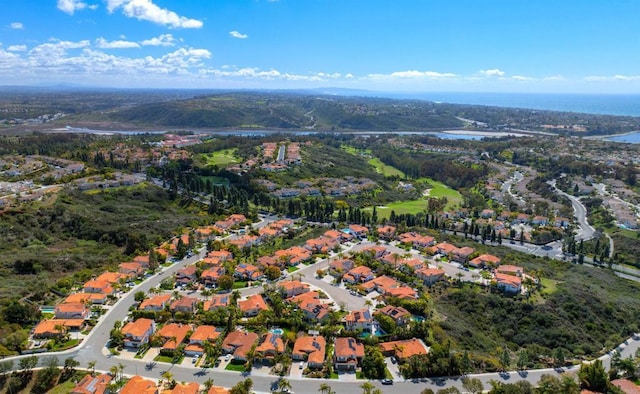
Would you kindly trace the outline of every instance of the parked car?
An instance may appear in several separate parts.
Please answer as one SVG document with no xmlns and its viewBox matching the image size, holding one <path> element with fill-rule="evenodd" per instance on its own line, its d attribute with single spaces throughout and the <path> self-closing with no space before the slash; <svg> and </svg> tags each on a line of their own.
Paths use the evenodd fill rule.
<svg viewBox="0 0 640 394">
<path fill-rule="evenodd" d="M 299 369 L 303 369 L 304 367 L 304 362 L 300 362 L 299 365 Z"/>
<path fill-rule="evenodd" d="M 393 384 L 393 380 L 389 379 L 382 379 L 381 382 L 383 385 L 391 385 Z"/>
</svg>

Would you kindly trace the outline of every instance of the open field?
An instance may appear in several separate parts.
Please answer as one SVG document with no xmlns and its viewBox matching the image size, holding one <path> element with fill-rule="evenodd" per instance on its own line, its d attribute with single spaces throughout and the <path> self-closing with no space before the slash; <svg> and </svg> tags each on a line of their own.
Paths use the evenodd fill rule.
<svg viewBox="0 0 640 394">
<path fill-rule="evenodd" d="M 450 209 L 462 202 L 462 197 L 460 193 L 456 190 L 450 188 L 442 183 L 429 178 L 419 178 L 416 183 L 423 184 L 427 187 L 424 188 L 430 188 L 428 196 L 438 198 L 446 197 L 448 201 L 446 209 Z"/>
<path fill-rule="evenodd" d="M 201 157 L 206 166 L 211 166 L 215 165 L 220 166 L 226 166 L 230 164 L 235 164 L 240 162 L 240 158 L 236 157 L 235 154 L 236 149 L 226 149 L 224 150 L 218 151 L 206 154 L 202 154 Z"/>
<path fill-rule="evenodd" d="M 385 164 L 381 162 L 379 158 L 372 158 L 368 160 L 368 163 L 375 167 L 376 171 L 386 177 L 390 177 L 395 176 L 403 178 L 406 177 L 404 173 L 396 168 Z"/>
</svg>

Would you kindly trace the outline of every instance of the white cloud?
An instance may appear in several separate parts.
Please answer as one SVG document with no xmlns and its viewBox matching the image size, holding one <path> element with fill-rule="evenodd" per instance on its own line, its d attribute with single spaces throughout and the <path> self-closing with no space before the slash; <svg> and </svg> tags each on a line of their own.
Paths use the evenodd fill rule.
<svg viewBox="0 0 640 394">
<path fill-rule="evenodd" d="M 187 18 L 179 15 L 172 11 L 158 6 L 151 0 L 107 0 L 107 10 L 111 13 L 118 9 L 122 9 L 123 14 L 128 17 L 151 22 L 167 26 L 171 28 L 202 28 L 203 22 L 199 20 Z"/>
<path fill-rule="evenodd" d="M 377 80 L 402 79 L 437 79 L 454 78 L 459 76 L 453 73 L 444 73 L 432 71 L 426 71 L 409 70 L 405 71 L 401 71 L 393 72 L 389 74 L 369 74 L 366 76 L 370 79 Z"/>
<path fill-rule="evenodd" d="M 531 81 L 535 79 L 531 77 L 529 77 L 517 75 L 515 75 L 511 77 L 511 79 L 519 81 Z"/>
<path fill-rule="evenodd" d="M 589 82 L 605 82 L 626 81 L 635 81 L 640 80 L 640 75 L 625 75 L 618 74 L 610 76 L 588 76 L 583 79 Z"/>
<path fill-rule="evenodd" d="M 240 39 L 244 39 L 248 38 L 248 36 L 247 34 L 243 34 L 235 30 L 234 31 L 230 31 L 229 34 L 232 37 Z"/>
<path fill-rule="evenodd" d="M 76 10 L 80 10 L 86 8 L 87 8 L 87 4 L 81 0 L 57 0 L 57 8 L 62 11 L 72 16 Z"/>
<path fill-rule="evenodd" d="M 11 22 L 9 26 L 10 28 L 16 30 L 20 30 L 24 29 L 24 25 L 20 22 Z"/>
<path fill-rule="evenodd" d="M 140 44 L 144 46 L 174 46 L 175 44 L 175 39 L 172 34 L 162 34 L 162 35 L 149 39 L 141 41 Z"/>
<path fill-rule="evenodd" d="M 101 37 L 96 40 L 96 47 L 104 49 L 120 49 L 135 48 L 139 48 L 140 46 L 138 43 L 124 40 L 108 41 Z"/>
<path fill-rule="evenodd" d="M 565 79 L 565 77 L 561 75 L 554 75 L 552 76 L 548 76 L 543 78 L 544 81 L 564 81 Z"/>
<path fill-rule="evenodd" d="M 23 52 L 27 50 L 27 49 L 26 45 L 12 45 L 7 48 L 8 51 L 17 52 Z"/>
<path fill-rule="evenodd" d="M 480 70 L 480 72 L 479 73 L 487 77 L 501 77 L 505 75 L 505 72 L 499 69 L 490 69 L 488 70 Z"/>
</svg>

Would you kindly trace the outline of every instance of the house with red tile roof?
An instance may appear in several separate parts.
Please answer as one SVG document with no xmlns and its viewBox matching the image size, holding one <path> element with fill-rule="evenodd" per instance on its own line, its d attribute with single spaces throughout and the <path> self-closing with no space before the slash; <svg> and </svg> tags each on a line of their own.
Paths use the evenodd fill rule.
<svg viewBox="0 0 640 394">
<path fill-rule="evenodd" d="M 339 245 L 339 240 L 323 236 L 307 240 L 304 247 L 309 250 L 313 253 L 321 253 L 325 254 L 332 250 Z"/>
<path fill-rule="evenodd" d="M 185 297 L 180 298 L 171 302 L 170 306 L 170 310 L 173 312 L 191 313 L 192 314 L 196 312 L 196 307 L 199 301 L 198 298 L 185 296 Z"/>
<path fill-rule="evenodd" d="M 94 304 L 102 304 L 106 303 L 107 299 L 107 295 L 100 293 L 75 293 L 68 295 L 62 303 L 73 303 Z"/>
<path fill-rule="evenodd" d="M 511 275 L 520 277 L 524 274 L 524 270 L 521 266 L 508 265 L 504 264 L 506 265 L 501 265 L 496 268 L 495 271 L 499 273 Z"/>
<path fill-rule="evenodd" d="M 313 369 L 323 368 L 325 359 L 326 341 L 323 336 L 303 336 L 296 339 L 292 354 L 292 359 L 296 361 L 307 361 L 308 368 Z"/>
<path fill-rule="evenodd" d="M 475 251 L 473 248 L 466 246 L 468 247 L 456 248 L 454 249 L 452 253 L 452 259 L 457 262 L 463 263 L 463 264 L 467 262 L 469 258 Z"/>
<path fill-rule="evenodd" d="M 389 317 L 393 319 L 396 325 L 403 326 L 407 324 L 410 320 L 412 315 L 409 311 L 402 307 L 390 305 L 387 305 L 382 308 L 374 312 L 374 315 L 381 314 Z"/>
<path fill-rule="evenodd" d="M 310 250 L 298 246 L 294 246 L 285 250 L 279 250 L 274 253 L 274 258 L 280 261 L 292 266 L 311 260 L 312 254 Z"/>
<path fill-rule="evenodd" d="M 387 293 L 390 289 L 395 288 L 400 286 L 400 283 L 395 280 L 395 279 L 385 275 L 373 279 L 373 280 L 362 284 L 360 287 L 367 292 L 370 292 L 374 290 L 378 291 L 381 295 Z"/>
<path fill-rule="evenodd" d="M 423 268 L 416 271 L 415 274 L 418 278 L 422 280 L 426 286 L 431 286 L 441 280 L 445 279 L 445 271 L 441 269 L 431 268 Z"/>
<path fill-rule="evenodd" d="M 281 293 L 284 298 L 288 298 L 296 296 L 310 291 L 310 287 L 309 284 L 301 282 L 297 280 L 288 280 L 290 281 L 285 281 L 277 283 L 277 287 Z"/>
<path fill-rule="evenodd" d="M 401 243 L 405 244 L 409 244 L 416 248 L 425 248 L 431 246 L 436 243 L 434 237 L 419 234 L 415 232 L 408 232 L 399 235 L 398 238 Z"/>
<path fill-rule="evenodd" d="M 192 283 L 196 280 L 197 276 L 197 267 L 194 265 L 190 265 L 177 271 L 175 275 L 175 283 L 182 285 L 186 285 Z"/>
<path fill-rule="evenodd" d="M 235 267 L 234 274 L 235 277 L 241 280 L 258 280 L 264 276 L 262 272 L 259 269 L 259 268 L 253 265 L 245 263 L 240 263 Z"/>
<path fill-rule="evenodd" d="M 110 295 L 114 293 L 114 289 L 109 282 L 96 280 L 90 280 L 84 284 L 83 288 L 84 292 L 89 293 L 96 293 Z"/>
<path fill-rule="evenodd" d="M 190 325 L 178 323 L 171 323 L 163 326 L 156 334 L 157 337 L 162 338 L 164 342 L 160 352 L 172 354 L 177 348 L 184 340 L 186 336 L 192 329 Z"/>
<path fill-rule="evenodd" d="M 212 295 L 210 300 L 205 300 L 203 304 L 203 311 L 214 311 L 220 308 L 225 308 L 229 306 L 231 301 L 231 295 L 227 293 L 223 293 L 221 294 L 216 294 Z"/>
<path fill-rule="evenodd" d="M 137 278 L 143 276 L 145 271 L 144 267 L 140 263 L 134 262 L 126 262 L 124 263 L 120 263 L 119 268 L 119 273 L 123 274 L 129 278 Z"/>
<path fill-rule="evenodd" d="M 216 285 L 220 277 L 226 274 L 226 270 L 224 266 L 217 266 L 219 267 L 214 267 L 207 269 L 201 273 L 200 279 L 202 283 L 206 286 L 212 286 Z"/>
<path fill-rule="evenodd" d="M 158 312 L 164 310 L 168 304 L 171 298 L 170 294 L 163 294 L 157 295 L 146 299 L 142 301 L 138 308 L 139 310 L 152 311 Z"/>
<path fill-rule="evenodd" d="M 469 266 L 476 268 L 483 268 L 489 266 L 494 266 L 499 265 L 501 260 L 499 257 L 489 254 L 482 254 L 469 261 Z"/>
<path fill-rule="evenodd" d="M 229 251 L 225 250 L 218 250 L 216 251 L 212 251 L 207 254 L 207 257 L 214 258 L 216 258 L 224 262 L 233 260 L 233 253 Z"/>
<path fill-rule="evenodd" d="M 386 225 L 378 228 L 377 231 L 378 236 L 382 239 L 387 240 L 391 240 L 395 236 L 396 228 L 396 227 L 390 225 Z"/>
<path fill-rule="evenodd" d="M 262 336 L 261 342 L 255 349 L 257 358 L 262 360 L 262 364 L 272 364 L 276 356 L 283 353 L 285 349 L 284 342 L 279 334 L 275 334 L 270 332 Z"/>
<path fill-rule="evenodd" d="M 90 309 L 83 303 L 64 303 L 56 305 L 54 312 L 56 319 L 88 319 L 90 314 Z"/>
<path fill-rule="evenodd" d="M 370 332 L 372 328 L 373 322 L 373 318 L 371 312 L 368 308 L 358 310 L 350 311 L 343 319 L 345 326 L 347 330 L 352 331 L 361 330 L 366 332 Z"/>
<path fill-rule="evenodd" d="M 189 344 L 185 348 L 185 354 L 188 356 L 193 356 L 197 355 L 200 356 L 204 355 L 205 350 L 204 345 L 206 343 L 214 344 L 219 337 L 222 333 L 222 330 L 210 325 L 199 325 L 193 332 L 189 339 Z"/>
<path fill-rule="evenodd" d="M 95 279 L 95 281 L 99 281 L 97 282 L 103 281 L 113 285 L 114 284 L 118 283 L 122 280 L 126 280 L 127 279 L 126 275 L 120 274 L 122 273 L 110 272 L 104 272 Z"/>
<path fill-rule="evenodd" d="M 240 249 L 250 247 L 258 243 L 260 239 L 256 236 L 252 235 L 245 235 L 229 241 L 227 242 L 234 245 L 235 245 Z"/>
<path fill-rule="evenodd" d="M 494 276 L 496 283 L 497 289 L 507 293 L 519 293 L 522 289 L 522 280 L 520 277 L 508 274 L 499 273 L 497 270 L 494 274 Z"/>
<path fill-rule="evenodd" d="M 285 262 L 273 256 L 260 256 L 262 257 L 258 257 L 255 264 L 263 270 L 267 268 L 272 266 L 282 270 L 284 268 Z"/>
<path fill-rule="evenodd" d="M 212 386 L 206 394 L 230 394 L 230 391 L 225 388 L 218 386 Z"/>
<path fill-rule="evenodd" d="M 331 307 L 328 305 L 323 303 L 318 301 L 314 302 L 304 302 L 300 304 L 301 310 L 305 316 L 305 319 L 311 322 L 318 322 L 322 323 L 330 317 Z"/>
<path fill-rule="evenodd" d="M 380 245 L 375 245 L 367 247 L 361 249 L 362 254 L 363 253 L 371 253 L 375 259 L 379 259 L 386 255 L 390 253 L 384 246 Z"/>
<path fill-rule="evenodd" d="M 238 301 L 238 305 L 240 310 L 245 317 L 251 317 L 256 316 L 262 311 L 270 310 L 261 294 L 255 294 L 250 296 L 245 300 Z"/>
<path fill-rule="evenodd" d="M 193 382 L 189 383 L 177 383 L 173 389 L 165 390 L 161 393 L 166 394 L 200 394 L 200 384 Z"/>
<path fill-rule="evenodd" d="M 418 297 L 416 290 L 408 286 L 402 285 L 402 286 L 391 288 L 385 291 L 384 296 L 387 297 L 392 297 L 407 300 L 417 299 Z"/>
<path fill-rule="evenodd" d="M 356 224 L 352 224 L 350 225 L 349 226 L 349 231 L 356 237 L 360 239 L 366 238 L 369 231 L 367 227 Z"/>
<path fill-rule="evenodd" d="M 358 283 L 364 283 L 370 281 L 374 279 L 374 274 L 372 270 L 368 267 L 363 265 L 364 266 L 359 266 L 354 268 L 350 270 L 344 275 L 342 280 L 347 283 L 353 284 Z"/>
<path fill-rule="evenodd" d="M 137 320 L 126 324 L 121 330 L 122 333 L 125 337 L 123 346 L 136 349 L 145 344 L 148 343 L 155 330 L 155 323 L 152 319 L 140 318 Z"/>
<path fill-rule="evenodd" d="M 259 340 L 258 334 L 251 332 L 236 331 L 229 333 L 222 343 L 222 349 L 225 353 L 233 355 L 234 360 L 243 361 L 247 361 L 247 355 L 253 346 Z"/>
<path fill-rule="evenodd" d="M 150 380 L 145 379 L 140 376 L 136 375 L 129 380 L 122 388 L 118 394 L 159 394 L 158 388 L 154 382 Z"/>
<path fill-rule="evenodd" d="M 324 236 L 330 238 L 338 240 L 338 242 L 347 242 L 353 239 L 353 238 L 354 237 L 347 233 L 338 230 L 332 229 L 331 230 L 327 230 L 324 234 Z"/>
<path fill-rule="evenodd" d="M 380 343 L 379 345 L 384 356 L 395 356 L 400 362 L 404 362 L 413 356 L 420 355 L 425 355 L 429 352 L 426 346 L 420 339 L 412 338 L 413 339 L 402 340 Z"/>
<path fill-rule="evenodd" d="M 32 336 L 37 339 L 44 338 L 52 338 L 59 337 L 69 331 L 80 331 L 85 325 L 87 320 L 81 319 L 46 319 L 39 322 L 34 329 Z"/>
<path fill-rule="evenodd" d="M 110 375 L 104 373 L 96 376 L 93 376 L 90 374 L 85 375 L 75 386 L 72 390 L 70 394 L 103 394 L 107 392 L 107 389 L 112 379 Z"/>
<path fill-rule="evenodd" d="M 320 303 L 319 293 L 316 291 L 311 291 L 309 292 L 303 293 L 299 295 L 286 299 L 287 303 L 301 305 L 309 303 Z"/>
<path fill-rule="evenodd" d="M 416 271 L 425 267 L 425 263 L 424 261 L 417 258 L 412 258 L 414 259 L 404 259 L 400 261 L 400 270 L 404 272 L 411 273 Z"/>
<path fill-rule="evenodd" d="M 434 254 L 448 255 L 454 252 L 457 248 L 457 247 L 453 245 L 446 242 L 442 242 L 440 243 L 435 245 L 431 248 Z"/>
<path fill-rule="evenodd" d="M 352 269 L 355 265 L 353 261 L 349 259 L 337 259 L 339 260 L 334 260 L 330 262 L 329 267 L 330 273 L 334 276 L 343 274 Z"/>
<path fill-rule="evenodd" d="M 626 379 L 616 379 L 611 381 L 612 385 L 617 387 L 625 394 L 640 394 L 640 386 L 639 386 L 630 380 Z"/>
<path fill-rule="evenodd" d="M 335 369 L 339 371 L 355 371 L 356 369 L 361 363 L 364 356 L 364 345 L 357 342 L 356 338 L 346 337 L 338 337 L 335 341 L 333 361 Z"/>
</svg>

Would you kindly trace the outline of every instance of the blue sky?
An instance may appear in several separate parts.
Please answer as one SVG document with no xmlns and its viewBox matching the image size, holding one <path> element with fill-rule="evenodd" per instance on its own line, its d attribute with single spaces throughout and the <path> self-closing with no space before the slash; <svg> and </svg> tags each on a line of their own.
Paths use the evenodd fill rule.
<svg viewBox="0 0 640 394">
<path fill-rule="evenodd" d="M 640 1 L 630 0 L 198 0 L 0 0 L 0 85 L 76 84 L 88 86 L 174 88 L 304 88 L 337 87 L 394 92 L 456 91 L 461 92 L 640 93 Z"/>
</svg>

